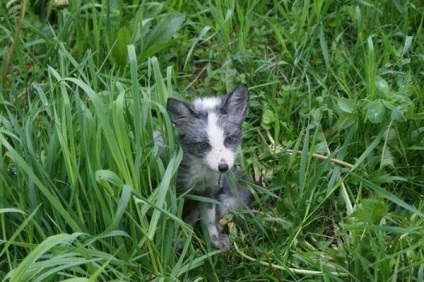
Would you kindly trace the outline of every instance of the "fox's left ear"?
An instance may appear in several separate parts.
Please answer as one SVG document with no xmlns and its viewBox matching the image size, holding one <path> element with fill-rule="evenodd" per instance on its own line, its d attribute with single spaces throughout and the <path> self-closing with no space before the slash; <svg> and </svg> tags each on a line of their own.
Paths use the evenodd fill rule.
<svg viewBox="0 0 424 282">
<path fill-rule="evenodd" d="M 229 118 L 237 123 L 241 124 L 244 120 L 247 110 L 247 106 L 249 98 L 249 92 L 246 84 L 240 84 L 235 90 L 224 97 L 224 106 L 225 110 L 229 116 Z"/>
</svg>

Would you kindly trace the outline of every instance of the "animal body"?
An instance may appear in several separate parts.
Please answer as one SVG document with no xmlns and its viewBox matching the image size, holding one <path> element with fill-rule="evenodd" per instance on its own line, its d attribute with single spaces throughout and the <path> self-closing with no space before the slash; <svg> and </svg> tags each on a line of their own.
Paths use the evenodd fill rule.
<svg viewBox="0 0 424 282">
<path fill-rule="evenodd" d="M 186 200 L 183 213 L 184 220 L 193 225 L 200 219 L 206 226 L 213 246 L 223 251 L 228 251 L 231 245 L 227 235 L 221 233 L 217 221 L 231 211 L 243 209 L 250 203 L 253 195 L 245 188 L 240 180 L 244 176 L 234 168 L 237 150 L 242 138 L 242 124 L 245 118 L 249 97 L 249 93 L 246 85 L 242 84 L 229 94 L 219 97 L 198 98 L 190 102 L 184 102 L 170 97 L 167 102 L 167 111 L 178 131 L 179 141 L 183 151 L 183 157 L 177 175 L 177 191 L 184 192 L 190 189 L 189 193 L 218 200 L 220 204 L 190 200 Z M 235 185 L 231 185 L 227 174 L 232 172 L 235 176 Z"/>
</svg>

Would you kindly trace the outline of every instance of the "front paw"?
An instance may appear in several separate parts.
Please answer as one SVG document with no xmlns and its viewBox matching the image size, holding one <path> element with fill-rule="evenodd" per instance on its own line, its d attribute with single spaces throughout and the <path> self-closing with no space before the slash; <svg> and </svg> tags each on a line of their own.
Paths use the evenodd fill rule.
<svg viewBox="0 0 424 282">
<path fill-rule="evenodd" d="M 218 249 L 224 252 L 228 252 L 231 248 L 231 244 L 228 235 L 224 234 L 220 234 L 216 235 L 213 235 L 211 239 L 211 242 L 214 248 Z"/>
</svg>

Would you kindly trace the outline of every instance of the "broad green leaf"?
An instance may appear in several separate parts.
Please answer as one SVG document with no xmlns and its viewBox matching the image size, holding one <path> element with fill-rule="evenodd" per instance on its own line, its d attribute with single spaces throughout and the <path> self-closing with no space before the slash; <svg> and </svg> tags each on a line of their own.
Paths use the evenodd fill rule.
<svg viewBox="0 0 424 282">
<path fill-rule="evenodd" d="M 120 199 L 118 205 L 113 222 L 113 226 L 117 226 L 121 219 L 127 207 L 132 194 L 132 190 L 130 186 L 128 185 L 124 185 L 122 190 Z"/>
<path fill-rule="evenodd" d="M 381 123 L 383 120 L 385 116 L 385 108 L 382 103 L 381 100 L 376 100 L 370 103 L 365 107 L 366 111 L 366 115 L 368 119 L 371 123 Z"/>
<path fill-rule="evenodd" d="M 415 113 L 411 115 L 411 119 L 416 120 L 424 120 L 424 112 L 420 112 L 422 113 Z"/>
<path fill-rule="evenodd" d="M 388 206 L 384 202 L 382 198 L 380 199 L 363 199 L 359 205 L 358 205 L 350 216 L 350 217 L 354 218 L 357 223 L 372 224 L 379 224 L 382 218 L 387 215 L 388 211 Z"/>
<path fill-rule="evenodd" d="M 95 174 L 96 179 L 98 182 L 105 181 L 106 181 L 114 185 L 115 186 L 119 187 L 123 186 L 123 182 L 121 178 L 119 178 L 117 174 L 109 170 L 97 170 Z"/>
<path fill-rule="evenodd" d="M 386 147 L 381 158 L 381 160 L 380 167 L 389 166 L 393 166 L 394 164 L 393 158 L 388 147 Z"/>
<path fill-rule="evenodd" d="M 346 114 L 342 114 L 338 119 L 336 123 L 336 126 L 338 130 L 342 130 L 350 127 L 354 125 L 357 120 L 358 119 L 354 116 L 356 115 Z"/>
<path fill-rule="evenodd" d="M 414 36 L 406 36 L 405 39 L 405 41 L 401 55 L 402 56 L 404 56 L 408 51 L 412 43 L 413 37 Z"/>
<path fill-rule="evenodd" d="M 115 62 L 120 66 L 125 66 L 127 63 L 128 54 L 127 51 L 127 45 L 131 44 L 131 35 L 129 30 L 128 27 L 121 27 L 117 33 L 115 45 L 113 46 L 112 53 L 112 57 Z"/>
<path fill-rule="evenodd" d="M 382 95 L 383 93 L 383 97 L 389 97 L 390 95 L 391 90 L 389 85 L 386 80 L 381 77 L 377 76 L 375 82 L 377 91 L 378 90 Z"/>
<path fill-rule="evenodd" d="M 342 111 L 348 113 L 352 113 L 355 109 L 355 101 L 352 99 L 351 99 L 340 97 L 338 100 L 337 104 Z"/>
<path fill-rule="evenodd" d="M 330 67 L 330 58 L 328 50 L 328 44 L 326 38 L 324 29 L 324 25 L 321 25 L 320 28 L 320 33 L 319 37 L 320 41 L 321 50 L 325 63 L 328 68 Z"/>
<path fill-rule="evenodd" d="M 391 113 L 391 119 L 398 122 L 404 122 L 408 119 L 405 118 L 405 112 L 406 112 L 404 108 L 400 106 L 396 107 L 395 106 Z"/>
<path fill-rule="evenodd" d="M 268 125 L 274 122 L 276 117 L 275 116 L 273 112 L 271 110 L 267 109 L 263 112 L 262 118 L 262 122 L 264 125 Z"/>
<path fill-rule="evenodd" d="M 143 44 L 143 52 L 154 47 L 155 45 L 163 43 L 171 39 L 174 34 L 181 28 L 183 23 L 185 19 L 185 14 L 177 14 L 175 15 L 171 15 L 164 17 L 156 24 L 151 32 L 147 35 Z"/>
</svg>

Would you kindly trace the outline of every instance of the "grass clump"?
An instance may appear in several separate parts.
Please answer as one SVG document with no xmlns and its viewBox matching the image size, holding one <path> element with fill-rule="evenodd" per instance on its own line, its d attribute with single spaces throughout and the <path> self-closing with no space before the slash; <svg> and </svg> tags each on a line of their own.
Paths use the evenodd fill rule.
<svg viewBox="0 0 424 282">
<path fill-rule="evenodd" d="M 424 105 L 423 90 L 423 7 L 416 1 L 386 1 L 341 3 L 337 1 L 181 1 L 169 0 L 161 2 L 137 1 L 104 2 L 74 1 L 60 7 L 28 2 L 5 1 L 0 4 L 1 50 L 0 129 L 0 277 L 5 281 L 57 281 L 232 280 L 389 281 L 422 281 L 424 268 L 423 239 L 423 158 Z M 251 97 L 239 165 L 257 184 L 250 185 L 256 201 L 250 214 L 236 214 L 228 226 L 234 246 L 228 255 L 213 250 L 201 232 L 195 232 L 180 219 L 183 199 L 175 193 L 174 177 L 182 156 L 165 110 L 166 98 L 173 96 L 185 98 L 226 92 L 242 81 L 250 86 Z M 165 146 L 157 147 L 153 137 L 155 130 L 161 131 Z"/>
</svg>

